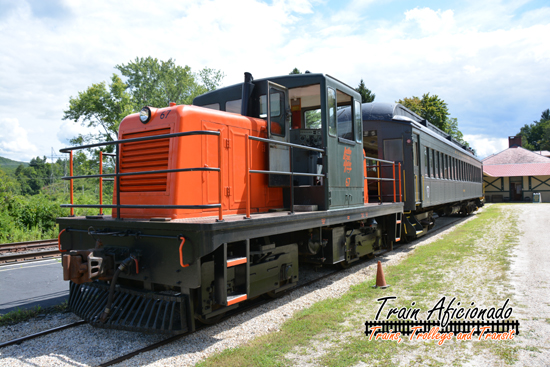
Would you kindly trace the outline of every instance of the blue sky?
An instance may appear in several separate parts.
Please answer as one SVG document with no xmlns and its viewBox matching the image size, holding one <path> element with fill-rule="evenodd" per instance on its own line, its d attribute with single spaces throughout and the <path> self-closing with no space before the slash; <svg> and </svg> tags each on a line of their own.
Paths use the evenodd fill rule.
<svg viewBox="0 0 550 367">
<path fill-rule="evenodd" d="M 294 68 L 330 74 L 354 87 L 362 79 L 376 95 L 376 101 L 389 102 L 426 93 L 436 94 L 448 103 L 451 116 L 458 118 L 459 128 L 481 157 L 506 149 L 508 136 L 515 135 L 523 125 L 539 119 L 542 111 L 550 107 L 550 9 L 547 1 L 510 0 L 456 1 L 384 1 L 372 0 L 338 1 L 300 0 L 266 1 L 247 0 L 175 1 L 79 1 L 0 0 L 0 106 L 0 156 L 25 161 L 37 156 L 50 156 L 52 147 L 57 151 L 84 128 L 61 118 L 70 98 L 94 83 L 107 81 L 116 70 L 114 66 L 141 57 L 153 56 L 163 60 L 170 58 L 197 71 L 206 66 L 225 72 L 224 86 L 241 82 L 245 71 L 249 71 L 257 78 L 286 74 Z"/>
</svg>

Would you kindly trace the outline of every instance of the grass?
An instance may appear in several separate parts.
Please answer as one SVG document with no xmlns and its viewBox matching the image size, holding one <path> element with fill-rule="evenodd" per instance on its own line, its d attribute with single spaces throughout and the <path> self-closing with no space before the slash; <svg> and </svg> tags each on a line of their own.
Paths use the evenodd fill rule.
<svg viewBox="0 0 550 367">
<path fill-rule="evenodd" d="M 44 315 L 48 314 L 59 313 L 67 311 L 68 307 L 67 301 L 62 303 L 62 304 L 46 308 L 42 308 L 41 306 L 37 306 L 30 309 L 16 309 L 0 316 L 0 326 L 13 325 L 22 322 L 27 321 L 40 315 Z"/>
<path fill-rule="evenodd" d="M 279 331 L 259 337 L 237 348 L 227 349 L 203 361 L 200 366 L 283 366 L 296 364 L 296 358 L 311 353 L 310 362 L 316 365 L 351 366 L 361 362 L 376 366 L 388 366 L 402 364 L 418 364 L 436 366 L 452 364 L 459 365 L 468 360 L 472 353 L 488 355 L 506 364 L 510 364 L 517 360 L 518 347 L 514 341 L 501 342 L 485 341 L 464 342 L 455 340 L 447 341 L 441 347 L 434 341 L 405 341 L 399 344 L 386 341 L 369 341 L 363 333 L 365 320 L 373 320 L 380 304 L 375 300 L 382 296 L 397 296 L 391 307 L 411 307 L 411 302 L 416 301 L 415 308 L 422 308 L 419 319 L 426 319 L 426 312 L 443 296 L 456 297 L 466 305 L 471 301 L 490 307 L 500 305 L 507 298 L 513 299 L 511 289 L 507 289 L 507 271 L 510 267 L 509 252 L 518 241 L 518 231 L 508 211 L 501 210 L 502 205 L 492 205 L 474 219 L 455 229 L 442 239 L 417 248 L 399 265 L 385 267 L 386 281 L 393 286 L 384 291 L 372 288 L 373 278 L 352 288 L 340 298 L 325 300 L 297 313 L 283 324 Z M 322 353 L 314 354 L 314 346 L 328 338 L 330 344 Z M 503 223 L 500 230 L 495 229 L 495 223 Z"/>
</svg>

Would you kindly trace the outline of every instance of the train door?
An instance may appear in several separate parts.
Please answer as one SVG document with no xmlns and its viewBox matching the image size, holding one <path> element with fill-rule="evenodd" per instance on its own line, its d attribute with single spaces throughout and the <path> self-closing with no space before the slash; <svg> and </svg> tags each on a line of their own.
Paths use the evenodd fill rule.
<svg viewBox="0 0 550 367">
<path fill-rule="evenodd" d="M 418 134 L 413 134 L 413 163 L 414 181 L 415 203 L 418 204 L 421 202 L 420 185 L 420 168 L 419 163 L 420 159 L 419 142 Z"/>
<path fill-rule="evenodd" d="M 360 108 L 360 103 L 351 95 L 350 91 L 336 84 L 334 86 L 329 85 L 326 90 L 326 121 L 328 165 L 328 179 L 329 185 L 327 193 L 329 207 L 333 208 L 338 207 L 358 206 L 364 204 L 364 174 L 362 136 L 361 130 L 362 126 Z"/>
<path fill-rule="evenodd" d="M 260 117 L 267 117 L 268 138 L 274 140 L 284 142 L 289 142 L 289 129 L 290 111 L 288 93 L 288 89 L 275 83 L 267 81 L 268 99 L 264 93 L 260 97 Z M 269 171 L 290 172 L 290 167 L 289 147 L 276 144 L 269 144 Z M 269 187 L 290 186 L 289 176 L 283 175 L 275 175 L 271 174 L 269 177 Z"/>
</svg>

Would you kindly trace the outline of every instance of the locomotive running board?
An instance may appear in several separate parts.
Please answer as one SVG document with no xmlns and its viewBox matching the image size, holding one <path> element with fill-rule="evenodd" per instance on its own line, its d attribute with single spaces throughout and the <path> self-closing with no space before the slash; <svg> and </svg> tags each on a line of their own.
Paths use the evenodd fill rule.
<svg viewBox="0 0 550 367">
<path fill-rule="evenodd" d="M 147 293 L 116 287 L 114 294 L 114 299 L 109 318 L 103 324 L 99 319 L 104 310 L 108 299 L 109 285 L 95 282 L 80 284 L 70 283 L 69 308 L 77 315 L 95 327 L 113 329 L 172 335 L 182 334 L 188 331 L 186 315 L 186 296 L 181 294 L 175 295 L 168 295 L 151 292 Z"/>
</svg>

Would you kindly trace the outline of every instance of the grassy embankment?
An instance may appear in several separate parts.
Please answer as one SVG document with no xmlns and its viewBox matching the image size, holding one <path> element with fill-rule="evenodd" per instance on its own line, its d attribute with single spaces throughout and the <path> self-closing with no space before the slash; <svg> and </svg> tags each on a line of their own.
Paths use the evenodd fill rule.
<svg viewBox="0 0 550 367">
<path fill-rule="evenodd" d="M 417 302 L 414 307 L 423 310 L 417 319 L 425 320 L 429 309 L 433 307 L 442 296 L 454 297 L 468 308 L 472 301 L 479 307 L 500 307 L 508 297 L 512 307 L 521 307 L 518 301 L 514 299 L 508 273 L 511 249 L 518 243 L 518 229 L 513 225 L 516 221 L 510 210 L 501 210 L 502 205 L 494 205 L 477 214 L 475 219 L 460 226 L 439 240 L 416 248 L 407 258 L 397 265 L 385 267 L 386 281 L 393 286 L 385 290 L 373 289 L 374 278 L 355 286 L 340 298 L 321 301 L 309 308 L 296 313 L 293 317 L 283 324 L 279 331 L 262 336 L 240 347 L 226 350 L 207 359 L 200 365 L 249 366 L 295 365 L 300 364 L 342 366 L 352 366 L 361 362 L 378 366 L 415 364 L 430 365 L 460 365 L 479 355 L 493 362 L 509 364 L 514 362 L 520 347 L 516 341 L 459 341 L 454 339 L 439 346 L 436 341 L 413 341 L 405 340 L 399 344 L 388 341 L 369 341 L 364 334 L 365 320 L 373 320 L 380 304 L 375 299 L 386 296 L 399 297 L 391 303 L 391 307 L 411 307 L 411 302 Z"/>
<path fill-rule="evenodd" d="M 37 306 L 30 309 L 19 309 L 14 310 L 2 315 L 0 313 L 0 326 L 12 325 L 32 319 L 40 316 L 44 316 L 50 314 L 65 312 L 67 311 L 68 305 L 66 301 L 61 304 L 54 306 L 46 308 L 42 308 L 41 306 Z"/>
</svg>

